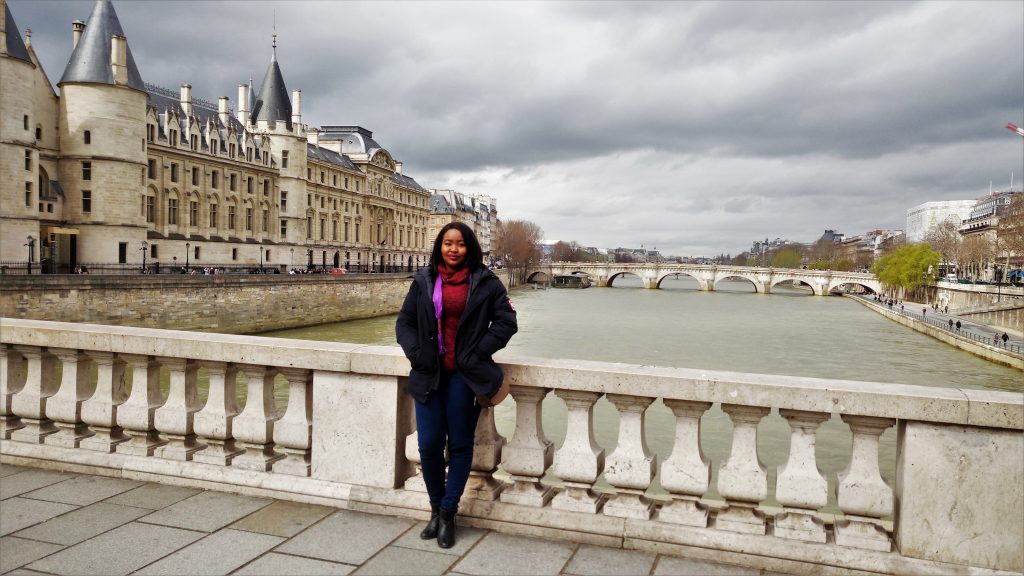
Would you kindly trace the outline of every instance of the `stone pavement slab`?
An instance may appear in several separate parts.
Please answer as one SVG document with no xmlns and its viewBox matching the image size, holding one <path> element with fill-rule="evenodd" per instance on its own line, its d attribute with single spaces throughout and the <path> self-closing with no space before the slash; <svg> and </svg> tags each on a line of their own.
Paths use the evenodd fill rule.
<svg viewBox="0 0 1024 576">
<path fill-rule="evenodd" d="M 207 536 L 184 548 L 140 570 L 135 574 L 148 575 L 222 575 L 230 573 L 284 541 L 284 538 L 234 530 L 224 529 Z"/>
<path fill-rule="evenodd" d="M 487 535 L 452 568 L 454 572 L 471 575 L 504 575 L 508 574 L 555 575 L 560 574 L 576 548 L 576 544 L 560 541 L 538 539 L 492 532 Z"/>
<path fill-rule="evenodd" d="M 0 557 L 0 572 L 5 574 L 24 565 L 63 549 L 60 545 L 17 538 L 12 536 L 0 538 L 0 549 L 2 553 Z"/>
<path fill-rule="evenodd" d="M 230 527 L 235 529 L 289 538 L 295 535 L 323 518 L 336 511 L 336 509 L 323 506 L 275 500 L 272 504 L 234 523 Z"/>
<path fill-rule="evenodd" d="M 0 464 L 0 478 L 8 476 L 14 474 L 30 470 L 30 468 L 7 464 Z"/>
<path fill-rule="evenodd" d="M 257 559 L 234 573 L 243 576 L 280 576 L 289 574 L 307 576 L 344 576 L 351 573 L 357 567 L 348 565 L 277 553 L 269 553 Z"/>
<path fill-rule="evenodd" d="M 442 553 L 460 556 L 464 554 L 481 538 L 486 534 L 486 530 L 469 527 L 457 526 L 456 543 L 452 548 L 446 549 L 439 548 L 436 539 L 423 540 L 418 536 L 425 527 L 427 522 L 421 522 L 395 541 L 394 545 L 417 550 Z"/>
<path fill-rule="evenodd" d="M 203 537 L 204 533 L 163 526 L 133 522 L 34 562 L 25 567 L 29 569 L 58 574 L 90 576 L 100 574 L 112 576 L 129 574 Z"/>
<path fill-rule="evenodd" d="M 723 564 L 718 564 L 696 560 L 675 557 L 661 556 L 653 575 L 658 576 L 757 576 L 761 573 L 759 569 Z"/>
<path fill-rule="evenodd" d="M 210 532 L 220 529 L 270 504 L 272 500 L 242 496 L 216 492 L 203 492 L 178 502 L 142 518 L 142 522 Z"/>
<path fill-rule="evenodd" d="M 70 546 L 134 520 L 151 512 L 144 509 L 121 506 L 101 502 L 75 510 L 20 531 L 14 534 L 19 537 Z"/>
<path fill-rule="evenodd" d="M 140 486 L 142 482 L 96 476 L 81 476 L 57 483 L 26 493 L 22 494 L 23 497 L 75 505 L 86 506 Z"/>
<path fill-rule="evenodd" d="M 76 509 L 76 506 L 58 503 L 48 502 L 17 497 L 5 500 L 0 505 L 0 536 L 4 536 Z"/>
<path fill-rule="evenodd" d="M 446 573 L 449 567 L 458 559 L 454 555 L 431 552 L 393 546 L 389 546 L 365 563 L 353 574 L 362 575 L 401 576 L 440 576 Z"/>
<path fill-rule="evenodd" d="M 44 470 L 28 469 L 28 470 L 3 477 L 3 481 L 0 484 L 0 499 L 6 499 L 26 493 L 46 486 L 74 478 L 72 474 Z"/>
<path fill-rule="evenodd" d="M 616 549 L 585 545 L 581 545 L 576 552 L 565 571 L 565 575 L 582 576 L 620 576 L 645 575 L 650 573 L 656 558 L 656 554 L 630 550 Z"/>
<path fill-rule="evenodd" d="M 415 524 L 412 520 L 375 515 L 359 512 L 343 510 L 329 516 L 279 547 L 276 551 L 350 564 L 361 564 L 389 544 Z"/>
<path fill-rule="evenodd" d="M 201 490 L 190 488 L 147 483 L 137 488 L 120 494 L 106 500 L 107 503 L 158 510 L 200 493 Z"/>
</svg>

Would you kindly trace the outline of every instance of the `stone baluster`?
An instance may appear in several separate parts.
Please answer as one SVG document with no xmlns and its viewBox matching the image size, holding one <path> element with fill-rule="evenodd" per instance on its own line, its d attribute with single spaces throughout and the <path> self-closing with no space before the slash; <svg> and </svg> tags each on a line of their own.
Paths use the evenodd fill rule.
<svg viewBox="0 0 1024 576">
<path fill-rule="evenodd" d="M 44 437 L 57 432 L 56 425 L 46 417 L 46 402 L 57 390 L 58 383 L 55 377 L 55 358 L 41 347 L 16 345 L 15 348 L 26 360 L 25 382 L 20 391 L 12 398 L 12 412 L 20 417 L 23 427 L 12 431 L 10 435 L 11 440 L 36 444 L 44 443 Z"/>
<path fill-rule="evenodd" d="M 826 543 L 826 532 L 822 520 L 814 513 L 827 504 L 828 492 L 827 480 L 817 465 L 815 456 L 816 432 L 819 426 L 831 416 L 827 413 L 780 409 L 779 414 L 787 420 L 791 428 L 791 441 L 788 460 L 784 466 L 779 468 L 776 485 L 776 497 L 785 512 L 776 515 L 774 533 L 777 537 Z"/>
<path fill-rule="evenodd" d="M 559 389 L 554 393 L 565 402 L 568 411 L 565 439 L 562 445 L 555 453 L 552 473 L 564 482 L 565 488 L 552 499 L 552 507 L 556 509 L 592 513 L 597 513 L 604 505 L 603 495 L 592 492 L 592 486 L 603 471 L 605 462 L 605 452 L 597 443 L 594 437 L 593 418 L 593 407 L 602 394 L 597 393 Z"/>
<path fill-rule="evenodd" d="M 0 344 L 0 439 L 9 439 L 12 431 L 22 428 L 24 425 L 19 417 L 12 412 L 13 397 L 25 386 L 26 369 L 24 357 L 14 350 L 12 346 L 5 344 Z"/>
<path fill-rule="evenodd" d="M 158 357 L 157 360 L 170 372 L 170 385 L 167 398 L 163 405 L 155 411 L 154 423 L 162 438 L 167 442 L 156 449 L 155 455 L 162 458 L 185 461 L 192 460 L 194 453 L 203 447 L 198 443 L 194 429 L 194 415 L 200 410 L 197 394 L 197 376 L 198 366 L 195 361 L 183 358 Z"/>
<path fill-rule="evenodd" d="M 721 409 L 729 415 L 734 427 L 731 450 L 728 460 L 719 470 L 718 485 L 719 494 L 726 500 L 728 506 L 717 515 L 716 528 L 737 532 L 764 535 L 766 531 L 764 515 L 755 508 L 767 495 L 767 472 L 757 453 L 757 426 L 760 420 L 770 412 L 770 408 L 724 404 Z"/>
<path fill-rule="evenodd" d="M 502 464 L 505 471 L 510 474 L 514 484 L 500 493 L 500 501 L 509 503 L 542 508 L 552 497 L 552 489 L 540 483 L 546 469 L 551 465 L 553 456 L 553 444 L 545 438 L 542 427 L 541 414 L 541 403 L 551 389 L 512 385 L 509 390 L 516 404 L 516 427 L 512 438 L 502 449 Z"/>
<path fill-rule="evenodd" d="M 78 448 L 81 440 L 93 434 L 81 417 L 81 407 L 92 391 L 91 381 L 91 364 L 88 356 L 75 349 L 52 348 L 48 350 L 62 362 L 62 370 L 60 387 L 55 395 L 48 399 L 46 406 L 46 414 L 54 423 L 58 429 L 57 433 L 46 436 L 44 442 L 49 445 L 53 445 L 71 448 Z"/>
<path fill-rule="evenodd" d="M 275 371 L 264 366 L 247 365 L 242 368 L 247 380 L 247 390 L 246 401 L 243 411 L 234 420 L 234 433 L 236 440 L 245 451 L 233 460 L 233 466 L 251 470 L 270 471 L 274 462 L 285 456 L 274 451 L 274 424 L 278 417 L 273 392 Z"/>
<path fill-rule="evenodd" d="M 706 527 L 708 520 L 708 507 L 700 502 L 701 498 L 708 489 L 710 481 L 710 462 L 706 460 L 700 445 L 700 433 L 701 417 L 711 406 L 711 402 L 703 402 L 665 399 L 664 403 L 671 409 L 676 419 L 675 437 L 673 450 L 668 459 L 663 462 L 660 471 L 660 483 L 672 496 L 672 500 L 658 511 L 658 521 L 702 527 Z"/>
<path fill-rule="evenodd" d="M 274 426 L 274 440 L 277 448 L 286 456 L 273 464 L 273 471 L 298 476 L 309 476 L 311 469 L 312 410 L 313 374 L 310 370 L 290 368 L 281 368 L 280 371 L 288 381 L 289 387 L 288 404 L 284 415 Z"/>
<path fill-rule="evenodd" d="M 849 466 L 838 474 L 838 506 L 844 512 L 845 519 L 837 519 L 835 527 L 836 543 L 845 546 L 869 549 L 887 552 L 891 550 L 891 541 L 887 533 L 878 523 L 881 518 L 892 514 L 894 502 L 893 490 L 881 477 L 878 462 L 878 452 L 879 438 L 884 431 L 895 424 L 895 419 L 863 416 L 842 415 L 842 420 L 848 424 L 853 434 L 851 459 Z"/>
<path fill-rule="evenodd" d="M 493 475 L 501 461 L 502 450 L 506 443 L 505 438 L 498 433 L 495 425 L 494 414 L 494 408 L 486 408 L 481 411 L 477 424 L 475 435 L 473 459 L 470 474 L 464 494 L 468 497 L 480 500 L 492 501 L 498 498 L 501 491 L 505 488 L 505 484 L 495 479 Z M 415 462 L 419 462 L 418 449 Z"/>
<path fill-rule="evenodd" d="M 655 476 L 656 456 L 648 449 L 644 435 L 645 411 L 655 398 L 612 394 L 608 394 L 607 398 L 619 411 L 619 433 L 617 447 L 607 458 L 605 474 L 606 481 L 616 489 L 617 494 L 604 505 L 604 514 L 609 516 L 647 520 L 651 518 L 655 504 L 645 497 L 644 493 Z"/>
<path fill-rule="evenodd" d="M 128 395 L 124 380 L 125 370 L 125 362 L 114 353 L 106 352 L 89 352 L 88 354 L 97 365 L 98 371 L 96 388 L 91 397 L 82 404 L 82 418 L 95 434 L 82 441 L 81 446 L 88 449 L 111 453 L 115 451 L 117 445 L 129 440 L 118 423 L 118 409 L 126 400 Z"/>
<path fill-rule="evenodd" d="M 234 364 L 212 361 L 198 361 L 199 366 L 205 369 L 208 379 L 208 396 L 206 404 L 202 410 L 195 415 L 193 427 L 200 443 L 206 444 L 206 448 L 193 454 L 193 461 L 224 466 L 230 465 L 233 458 L 243 451 L 236 446 L 232 428 L 233 420 L 240 410 L 237 403 L 236 386 L 237 369 Z"/>
<path fill-rule="evenodd" d="M 145 355 L 127 354 L 119 354 L 120 358 L 126 362 L 131 369 L 132 375 L 131 389 L 128 399 L 118 407 L 118 423 L 125 431 L 130 440 L 117 445 L 115 449 L 117 453 L 141 456 L 152 456 L 157 448 L 167 443 L 159 437 L 154 425 L 155 410 L 164 403 L 159 385 L 160 365 L 151 357 Z"/>
</svg>

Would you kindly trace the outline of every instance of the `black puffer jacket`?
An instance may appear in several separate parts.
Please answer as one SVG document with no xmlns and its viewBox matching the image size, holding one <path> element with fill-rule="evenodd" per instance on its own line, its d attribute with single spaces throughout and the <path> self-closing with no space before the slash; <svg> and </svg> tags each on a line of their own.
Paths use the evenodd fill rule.
<svg viewBox="0 0 1024 576">
<path fill-rule="evenodd" d="M 490 270 L 480 268 L 470 273 L 468 301 L 457 328 L 455 343 L 457 370 L 476 395 L 492 396 L 501 385 L 503 373 L 492 358 L 492 354 L 505 347 L 517 330 L 516 313 L 509 300 L 505 286 Z M 397 340 L 412 365 L 407 385 L 409 393 L 419 402 L 426 402 L 427 395 L 438 387 L 440 372 L 440 363 L 437 340 L 437 324 L 432 297 L 436 275 L 429 266 L 417 272 L 399 314 L 396 324 Z"/>
</svg>

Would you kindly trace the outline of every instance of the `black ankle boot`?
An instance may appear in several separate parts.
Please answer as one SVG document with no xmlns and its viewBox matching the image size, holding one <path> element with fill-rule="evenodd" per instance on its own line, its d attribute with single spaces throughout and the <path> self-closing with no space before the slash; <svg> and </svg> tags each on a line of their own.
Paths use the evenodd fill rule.
<svg viewBox="0 0 1024 576">
<path fill-rule="evenodd" d="M 455 543 L 455 532 L 456 526 L 455 522 L 456 510 L 441 509 L 439 515 L 439 522 L 437 532 L 437 540 L 440 548 L 451 548 Z"/>
<path fill-rule="evenodd" d="M 426 527 L 421 531 L 420 536 L 421 539 L 426 540 L 437 538 L 438 532 L 440 505 L 431 504 L 431 516 Z"/>
</svg>

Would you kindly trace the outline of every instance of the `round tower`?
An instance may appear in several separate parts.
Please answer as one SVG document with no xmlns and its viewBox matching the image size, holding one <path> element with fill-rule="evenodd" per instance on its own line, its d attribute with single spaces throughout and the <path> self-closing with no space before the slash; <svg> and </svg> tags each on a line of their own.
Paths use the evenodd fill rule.
<svg viewBox="0 0 1024 576">
<path fill-rule="evenodd" d="M 109 0 L 98 0 L 83 30 L 77 22 L 75 48 L 58 86 L 61 92 L 59 114 L 61 159 L 59 165 L 60 181 L 64 189 L 66 226 L 78 231 L 71 248 L 76 262 L 118 262 L 120 258 L 130 263 L 140 258 L 138 248 L 146 237 L 142 185 L 147 158 L 145 134 L 147 94 L 113 6 Z"/>
</svg>

